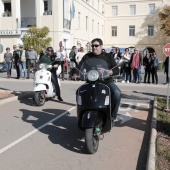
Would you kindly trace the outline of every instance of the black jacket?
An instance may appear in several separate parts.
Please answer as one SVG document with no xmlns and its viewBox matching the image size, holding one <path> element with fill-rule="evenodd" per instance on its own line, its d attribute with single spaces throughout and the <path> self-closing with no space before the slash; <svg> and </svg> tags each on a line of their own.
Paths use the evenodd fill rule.
<svg viewBox="0 0 170 170">
<path fill-rule="evenodd" d="M 108 67 L 110 70 L 113 69 L 113 75 L 118 75 L 119 73 L 119 69 L 117 68 L 114 69 L 112 68 L 118 65 L 116 64 L 115 60 L 111 54 L 104 52 L 103 52 L 99 55 L 94 55 L 92 52 L 90 53 L 85 54 L 85 55 L 82 59 L 79 64 L 79 68 L 80 68 L 83 62 L 91 58 L 96 58 L 105 60 L 108 65 Z M 107 82 L 110 81 L 112 81 L 112 77 L 110 77 Z"/>
</svg>

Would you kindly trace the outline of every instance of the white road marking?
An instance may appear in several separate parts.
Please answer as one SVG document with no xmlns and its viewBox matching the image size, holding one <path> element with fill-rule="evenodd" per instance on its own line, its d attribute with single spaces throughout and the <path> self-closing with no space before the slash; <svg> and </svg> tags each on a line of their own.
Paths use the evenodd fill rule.
<svg viewBox="0 0 170 170">
<path fill-rule="evenodd" d="M 35 133 L 43 128 L 49 124 L 53 122 L 63 116 L 67 113 L 71 111 L 77 107 L 75 106 L 73 107 L 68 110 L 64 112 L 60 115 L 54 118 L 41 126 L 25 135 L 17 140 L 8 145 L 1 149 L 0 150 L 0 154 L 4 152 L 14 146 L 20 142 L 24 140 Z"/>
<path fill-rule="evenodd" d="M 122 114 L 118 115 L 118 120 L 121 120 L 121 124 L 122 124 L 132 119 L 133 119 L 133 118 L 129 112 L 125 112 L 127 113 L 124 115 Z"/>
<path fill-rule="evenodd" d="M 143 108 L 140 106 L 146 106 L 144 107 L 149 109 L 150 108 L 150 104 L 148 103 L 137 103 L 136 108 L 134 112 L 138 112 L 139 110 L 137 109 Z"/>
</svg>

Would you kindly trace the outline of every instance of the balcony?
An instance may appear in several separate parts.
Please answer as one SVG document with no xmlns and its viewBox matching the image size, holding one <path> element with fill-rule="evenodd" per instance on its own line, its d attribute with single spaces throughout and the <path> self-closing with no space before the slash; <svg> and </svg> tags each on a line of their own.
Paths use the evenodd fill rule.
<svg viewBox="0 0 170 170">
<path fill-rule="evenodd" d="M 21 22 L 20 27 L 23 28 L 27 28 L 31 26 L 36 26 L 36 18 L 34 17 L 29 17 L 25 18 L 21 18 Z"/>
</svg>

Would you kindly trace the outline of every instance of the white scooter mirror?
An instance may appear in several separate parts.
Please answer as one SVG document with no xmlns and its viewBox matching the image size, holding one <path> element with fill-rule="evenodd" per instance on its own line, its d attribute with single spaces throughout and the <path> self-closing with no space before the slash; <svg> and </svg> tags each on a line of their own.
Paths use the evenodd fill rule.
<svg viewBox="0 0 170 170">
<path fill-rule="evenodd" d="M 116 60 L 118 61 L 116 62 L 118 67 L 121 67 L 124 62 L 124 59 L 118 59 L 120 60 Z"/>
<path fill-rule="evenodd" d="M 47 65 L 47 69 L 52 68 L 52 65 Z"/>
</svg>

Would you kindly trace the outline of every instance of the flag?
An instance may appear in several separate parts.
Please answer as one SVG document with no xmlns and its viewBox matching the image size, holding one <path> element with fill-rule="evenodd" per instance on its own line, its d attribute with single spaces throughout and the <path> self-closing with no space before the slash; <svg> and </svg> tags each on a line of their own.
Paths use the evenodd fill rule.
<svg viewBox="0 0 170 170">
<path fill-rule="evenodd" d="M 70 15 L 71 21 L 75 16 L 75 9 L 74 0 L 71 0 L 70 3 Z"/>
<path fill-rule="evenodd" d="M 75 16 L 75 9 L 74 0 L 72 2 L 72 18 L 76 17 Z"/>
</svg>

